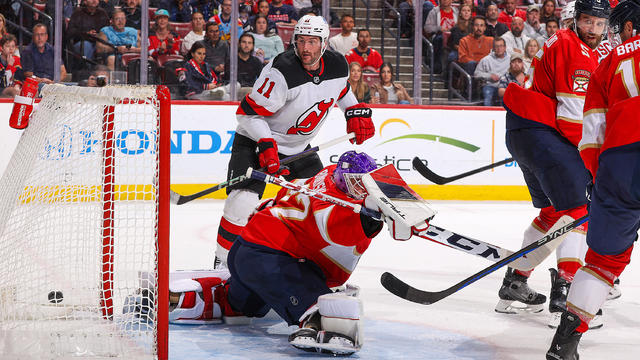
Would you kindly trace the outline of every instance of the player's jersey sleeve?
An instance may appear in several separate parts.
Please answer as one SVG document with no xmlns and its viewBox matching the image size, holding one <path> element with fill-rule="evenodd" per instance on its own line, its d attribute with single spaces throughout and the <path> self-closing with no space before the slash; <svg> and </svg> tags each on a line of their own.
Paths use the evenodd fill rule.
<svg viewBox="0 0 640 360">
<path fill-rule="evenodd" d="M 288 89 L 287 83 L 283 75 L 279 70 L 272 67 L 273 62 L 271 62 L 263 68 L 251 91 L 241 102 L 236 113 L 238 123 L 248 134 L 250 138 L 256 141 L 262 138 L 268 138 L 272 137 L 272 133 L 265 117 L 271 116 L 286 104 Z"/>
<path fill-rule="evenodd" d="M 353 92 L 348 81 L 345 81 L 345 87 L 338 98 L 338 102 L 337 100 L 338 105 L 343 112 L 348 108 L 358 103 L 358 101 Z"/>
<path fill-rule="evenodd" d="M 600 151 L 605 138 L 607 106 L 606 74 L 611 58 L 611 56 L 603 61 L 591 77 L 585 101 L 583 123 L 582 137 L 579 146 L 579 150 L 586 167 L 595 178 Z"/>
</svg>

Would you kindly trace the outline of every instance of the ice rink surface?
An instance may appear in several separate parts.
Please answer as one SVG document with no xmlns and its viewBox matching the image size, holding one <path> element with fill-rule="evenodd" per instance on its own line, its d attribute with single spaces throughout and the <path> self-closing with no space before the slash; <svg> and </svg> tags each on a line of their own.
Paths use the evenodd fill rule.
<svg viewBox="0 0 640 360">
<path fill-rule="evenodd" d="M 495 313 L 494 309 L 504 270 L 500 270 L 433 305 L 421 305 L 408 302 L 387 292 L 379 283 L 380 275 L 387 270 L 408 283 L 421 289 L 435 291 L 443 290 L 489 265 L 487 260 L 414 237 L 406 242 L 396 242 L 384 228 L 365 253 L 349 282 L 360 286 L 364 309 L 364 344 L 362 350 L 350 358 L 369 359 L 514 359 L 520 360 L 543 359 L 555 331 L 546 326 L 550 314 L 546 311 L 537 314 L 509 315 Z M 267 359 L 322 358 L 327 356 L 302 352 L 289 346 L 285 338 L 290 330 L 282 322 L 273 319 L 256 321 L 250 326 L 234 326 L 220 325 L 202 326 L 170 325 L 170 359 Z M 512 250 L 520 249 L 522 232 L 538 212 L 527 202 L 451 202 L 441 201 L 431 203 L 438 212 L 432 224 Z M 621 280 L 622 297 L 606 303 L 604 309 L 604 328 L 587 332 L 583 337 L 579 349 L 581 360 L 626 359 L 640 359 L 640 283 L 639 256 L 636 251 Z M 171 207 L 171 270 L 211 269 L 219 219 L 222 212 L 223 200 L 207 200 Z M 534 289 L 548 296 L 550 285 L 548 268 L 555 267 L 555 256 L 551 256 L 535 270 L 529 282 Z"/>
</svg>

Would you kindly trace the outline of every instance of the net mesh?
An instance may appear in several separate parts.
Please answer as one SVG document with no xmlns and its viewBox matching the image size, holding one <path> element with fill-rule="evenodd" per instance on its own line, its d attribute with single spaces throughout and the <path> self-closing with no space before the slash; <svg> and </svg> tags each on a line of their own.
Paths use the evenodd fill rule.
<svg viewBox="0 0 640 360">
<path fill-rule="evenodd" d="M 0 355 L 21 358 L 154 358 L 157 330 L 154 322 L 157 296 L 158 173 L 159 125 L 158 100 L 153 87 L 83 88 L 48 85 L 42 90 L 43 98 L 24 132 L 0 183 L 0 327 Z"/>
</svg>

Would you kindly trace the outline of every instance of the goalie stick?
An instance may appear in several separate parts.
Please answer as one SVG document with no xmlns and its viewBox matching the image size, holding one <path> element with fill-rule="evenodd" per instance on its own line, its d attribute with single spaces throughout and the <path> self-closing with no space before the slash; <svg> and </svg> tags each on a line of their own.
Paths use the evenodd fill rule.
<svg viewBox="0 0 640 360">
<path fill-rule="evenodd" d="M 241 175 L 232 179 L 190 195 L 182 195 L 170 190 L 170 200 L 172 204 L 181 205 L 214 192 L 227 187 L 232 186 L 248 179 L 247 175 Z M 350 133 L 314 147 L 308 149 L 301 152 L 285 158 L 280 161 L 283 166 L 294 161 L 312 154 L 341 142 L 355 137 L 355 133 Z M 259 170 L 264 171 L 264 167 Z"/>
<path fill-rule="evenodd" d="M 436 174 L 427 167 L 418 157 L 414 157 L 412 162 L 413 168 L 417 171 L 424 177 L 435 184 L 442 185 L 452 182 L 456 180 L 476 174 L 480 172 L 494 168 L 506 164 L 515 160 L 512 158 L 508 158 L 501 161 L 484 166 L 461 174 L 449 177 L 443 177 Z"/>
<path fill-rule="evenodd" d="M 430 305 L 451 295 L 486 276 L 517 259 L 538 248 L 571 231 L 588 220 L 588 214 L 576 220 L 563 226 L 533 243 L 521 249 L 492 265 L 476 273 L 456 284 L 444 290 L 436 292 L 425 291 L 413 287 L 388 272 L 383 273 L 380 280 L 383 287 L 395 295 L 409 301 L 426 305 Z"/>
<path fill-rule="evenodd" d="M 466 253 L 474 255 L 496 262 L 502 260 L 511 255 L 513 251 L 507 250 L 495 245 L 461 235 L 435 225 L 430 224 L 429 228 L 422 230 L 413 229 L 413 235 Z M 273 184 L 302 193 L 309 196 L 351 209 L 357 213 L 362 213 L 377 220 L 382 220 L 382 215 L 381 213 L 347 201 L 325 194 L 295 183 L 289 182 L 281 178 L 272 176 L 250 168 L 247 172 L 246 177 Z"/>
</svg>

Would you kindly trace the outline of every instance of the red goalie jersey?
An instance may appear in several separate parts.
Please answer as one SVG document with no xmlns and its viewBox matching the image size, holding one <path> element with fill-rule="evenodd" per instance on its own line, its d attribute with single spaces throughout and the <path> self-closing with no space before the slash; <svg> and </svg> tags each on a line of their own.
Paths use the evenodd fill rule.
<svg viewBox="0 0 640 360">
<path fill-rule="evenodd" d="M 511 111 L 520 117 L 542 123 L 555 129 L 571 142 L 577 146 L 582 134 L 582 116 L 584 100 L 592 73 L 598 65 L 598 54 L 580 40 L 573 30 L 559 30 L 545 42 L 543 49 L 537 53 L 532 63 L 525 86 L 528 90 L 522 88 L 514 84 L 509 86 L 504 97 L 505 106 Z"/>
<path fill-rule="evenodd" d="M 640 141 L 640 128 L 637 115 L 640 110 L 639 87 L 635 74 L 640 74 L 640 36 L 635 36 L 612 50 L 608 57 L 601 62 L 591 79 L 584 109 L 584 116 L 583 135 L 579 149 L 586 166 L 595 178 L 599 155 L 607 149 L 625 145 Z"/>
<path fill-rule="evenodd" d="M 344 284 L 355 268 L 361 256 L 368 247 L 372 239 L 382 228 L 380 221 L 371 227 L 373 233 L 368 236 L 365 232 L 360 215 L 347 208 L 316 199 L 300 193 L 285 189 L 281 189 L 274 200 L 274 205 L 260 211 L 253 216 L 241 234 L 242 240 L 285 252 L 296 258 L 310 260 L 320 267 L 326 277 L 328 288 Z M 337 188 L 331 177 L 336 165 L 332 165 L 325 168 L 314 177 L 305 181 L 305 186 L 353 203 L 363 204 L 363 200 L 358 201 L 349 197 Z"/>
</svg>

